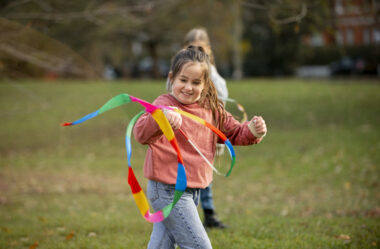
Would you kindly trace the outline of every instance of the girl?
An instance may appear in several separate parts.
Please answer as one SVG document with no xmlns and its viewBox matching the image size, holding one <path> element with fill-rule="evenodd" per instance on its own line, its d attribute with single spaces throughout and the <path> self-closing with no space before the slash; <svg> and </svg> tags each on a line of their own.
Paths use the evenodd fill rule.
<svg viewBox="0 0 380 249">
<path fill-rule="evenodd" d="M 198 248 L 207 249 L 212 247 L 209 239 L 197 212 L 200 189 L 207 187 L 212 180 L 212 170 L 177 130 L 181 128 L 195 143 L 208 160 L 213 161 L 217 139 L 211 130 L 188 119 L 184 119 L 176 112 L 166 111 L 165 114 L 175 132 L 182 155 L 187 176 L 187 188 L 169 216 L 162 222 L 154 224 L 148 248 L 162 248 L 169 249 L 174 248 L 176 243 L 180 248 Z M 171 106 L 178 108 L 198 116 L 213 124 L 223 131 L 233 145 L 247 145 L 259 143 L 266 132 L 266 126 L 262 117 L 255 117 L 249 122 L 241 124 L 225 111 L 223 105 L 218 99 L 217 92 L 210 78 L 210 65 L 209 58 L 202 47 L 191 46 L 178 52 L 173 58 L 169 78 L 171 86 L 170 93 L 159 96 L 152 104 Z M 175 189 L 177 166 L 177 155 L 150 114 L 144 114 L 136 123 L 134 129 L 134 136 L 138 142 L 149 145 L 144 164 L 144 174 L 148 179 L 147 194 L 153 208 L 158 211 L 172 202 Z"/>
</svg>

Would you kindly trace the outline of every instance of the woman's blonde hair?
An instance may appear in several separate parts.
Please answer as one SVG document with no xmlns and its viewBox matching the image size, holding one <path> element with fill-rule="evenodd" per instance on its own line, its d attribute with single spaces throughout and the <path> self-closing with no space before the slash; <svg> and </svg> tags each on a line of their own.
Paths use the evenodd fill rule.
<svg viewBox="0 0 380 249">
<path fill-rule="evenodd" d="M 189 31 L 185 36 L 184 41 L 184 46 L 187 47 L 191 45 L 196 46 L 200 46 L 204 48 L 205 48 L 205 52 L 208 54 L 209 58 L 211 64 L 215 65 L 213 53 L 212 52 L 210 40 L 206 29 L 202 27 L 197 27 L 199 28 L 194 28 Z"/>
<path fill-rule="evenodd" d="M 198 101 L 201 106 L 207 109 L 211 109 L 213 116 L 214 121 L 218 127 L 222 130 L 224 121 L 226 116 L 223 103 L 219 101 L 217 91 L 214 85 L 211 80 L 210 73 L 210 64 L 209 57 L 202 46 L 188 46 L 188 47 L 179 51 L 172 59 L 170 71 L 171 71 L 170 84 L 171 85 L 176 77 L 181 71 L 184 65 L 188 63 L 201 63 L 203 70 L 202 74 L 204 82 L 204 88 Z M 170 86 L 170 92 L 173 87 Z"/>
</svg>

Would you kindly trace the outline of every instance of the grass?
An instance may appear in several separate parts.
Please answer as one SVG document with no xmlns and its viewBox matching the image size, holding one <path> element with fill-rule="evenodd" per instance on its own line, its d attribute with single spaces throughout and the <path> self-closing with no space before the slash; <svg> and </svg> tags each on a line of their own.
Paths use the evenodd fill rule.
<svg viewBox="0 0 380 249">
<path fill-rule="evenodd" d="M 225 231 L 213 230 L 208 233 L 215 248 L 379 248 L 380 242 L 380 114 L 380 85 L 364 81 L 305 81 L 294 79 L 275 80 L 271 79 L 258 79 L 239 82 L 229 82 L 230 95 L 244 105 L 250 117 L 255 114 L 263 115 L 267 123 L 269 132 L 262 144 L 252 147 L 235 147 L 237 154 L 237 165 L 229 178 L 215 177 L 213 189 L 218 216 L 231 227 Z M 0 249 L 17 248 L 146 248 L 152 226 L 142 219 L 135 205 L 126 181 L 127 165 L 123 138 L 128 120 L 141 109 L 137 104 L 132 104 L 116 109 L 82 125 L 68 128 L 59 127 L 59 123 L 74 120 L 99 108 L 106 100 L 119 93 L 126 92 L 150 101 L 164 91 L 164 82 L 133 81 L 112 83 L 106 82 L 83 82 L 77 81 L 43 82 L 32 81 L 28 82 L 1 82 L 0 87 L 0 226 Z M 142 175 L 142 166 L 146 148 L 133 142 L 133 163 L 138 178 L 145 187 L 146 181 Z"/>
</svg>

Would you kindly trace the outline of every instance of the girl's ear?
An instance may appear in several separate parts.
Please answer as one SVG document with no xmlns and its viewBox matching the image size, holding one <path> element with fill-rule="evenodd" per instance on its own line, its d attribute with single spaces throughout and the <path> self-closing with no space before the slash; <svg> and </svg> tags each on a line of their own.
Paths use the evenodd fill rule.
<svg viewBox="0 0 380 249">
<path fill-rule="evenodd" d="M 171 85 L 173 81 L 173 74 L 171 70 L 168 75 L 169 81 Z"/>
<path fill-rule="evenodd" d="M 170 92 L 172 92 L 173 76 L 172 72 L 170 71 L 168 75 L 166 86 L 167 90 Z"/>
</svg>

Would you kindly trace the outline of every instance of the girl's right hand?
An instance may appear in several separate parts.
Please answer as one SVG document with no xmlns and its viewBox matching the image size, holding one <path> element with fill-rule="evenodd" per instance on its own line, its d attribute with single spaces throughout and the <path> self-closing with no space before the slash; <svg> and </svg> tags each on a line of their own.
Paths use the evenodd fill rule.
<svg viewBox="0 0 380 249">
<path fill-rule="evenodd" d="M 180 128 L 182 123 L 182 118 L 180 114 L 174 111 L 169 110 L 165 109 L 164 108 L 164 113 L 170 124 L 174 130 L 176 130 Z"/>
</svg>

